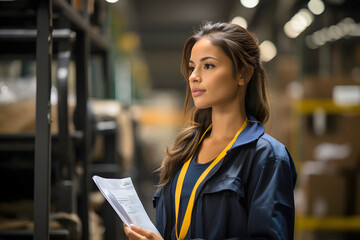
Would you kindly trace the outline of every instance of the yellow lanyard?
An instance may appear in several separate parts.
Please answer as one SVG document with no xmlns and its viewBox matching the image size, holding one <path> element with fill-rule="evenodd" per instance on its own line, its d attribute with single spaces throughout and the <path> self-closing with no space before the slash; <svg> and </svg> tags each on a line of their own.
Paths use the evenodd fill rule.
<svg viewBox="0 0 360 240">
<path fill-rule="evenodd" d="M 185 176 L 191 160 L 193 156 L 190 157 L 184 164 L 180 172 L 177 182 L 175 193 L 175 207 L 176 221 L 175 226 L 176 236 L 178 240 L 182 240 L 186 237 L 191 221 L 191 217 L 194 204 L 195 196 L 198 187 L 208 174 L 215 165 L 220 162 L 220 160 L 224 157 L 226 153 L 231 147 L 234 143 L 239 135 L 247 125 L 247 117 L 244 123 L 235 136 L 231 141 L 225 148 L 207 168 L 201 175 L 198 179 L 194 186 L 189 199 L 182 225 L 181 224 L 180 235 L 178 235 L 177 226 L 180 201 L 181 193 Z M 206 130 L 202 136 L 198 144 L 199 145 L 208 131 L 212 126 L 211 124 Z"/>
</svg>

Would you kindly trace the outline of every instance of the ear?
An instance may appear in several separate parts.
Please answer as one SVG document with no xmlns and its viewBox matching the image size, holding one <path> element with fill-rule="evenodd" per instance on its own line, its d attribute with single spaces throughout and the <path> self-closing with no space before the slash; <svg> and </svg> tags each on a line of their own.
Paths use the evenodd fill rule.
<svg viewBox="0 0 360 240">
<path fill-rule="evenodd" d="M 243 86 L 249 82 L 254 72 L 254 68 L 253 67 L 249 67 L 246 71 L 248 72 L 242 73 L 238 73 L 237 77 L 238 81 L 238 84 L 241 86 Z"/>
<path fill-rule="evenodd" d="M 240 86 L 244 86 L 247 81 L 245 79 L 240 73 L 237 77 L 238 81 L 238 85 Z"/>
</svg>

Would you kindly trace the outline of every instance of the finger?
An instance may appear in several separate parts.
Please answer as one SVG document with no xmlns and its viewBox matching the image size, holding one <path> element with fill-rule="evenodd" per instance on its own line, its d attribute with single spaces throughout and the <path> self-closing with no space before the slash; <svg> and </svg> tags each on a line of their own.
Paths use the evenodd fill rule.
<svg viewBox="0 0 360 240">
<path fill-rule="evenodd" d="M 125 226 L 124 229 L 124 231 L 127 237 L 132 240 L 137 240 L 146 239 L 143 236 L 137 233 L 131 229 L 127 226 Z"/>
<path fill-rule="evenodd" d="M 154 239 L 163 240 L 163 238 L 159 235 L 158 235 L 155 233 L 149 230 L 147 230 L 145 229 L 132 224 L 130 224 L 131 229 L 137 233 L 143 236 L 147 239 L 156 240 Z"/>
<path fill-rule="evenodd" d="M 130 224 L 131 230 L 132 230 L 137 233 L 143 236 L 144 236 L 149 239 L 152 236 L 152 232 L 143 228 L 137 226 L 133 224 Z"/>
<path fill-rule="evenodd" d="M 123 228 L 124 226 L 124 231 L 127 236 L 128 236 L 128 234 L 131 230 L 128 226 L 124 224 Z"/>
</svg>

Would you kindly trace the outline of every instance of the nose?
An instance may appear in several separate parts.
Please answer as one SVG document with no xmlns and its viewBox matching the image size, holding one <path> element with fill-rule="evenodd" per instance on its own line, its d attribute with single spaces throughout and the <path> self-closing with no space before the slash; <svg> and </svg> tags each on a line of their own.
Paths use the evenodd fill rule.
<svg viewBox="0 0 360 240">
<path fill-rule="evenodd" d="M 189 77 L 189 81 L 192 82 L 201 82 L 201 77 L 197 69 L 195 68 L 191 73 Z"/>
</svg>

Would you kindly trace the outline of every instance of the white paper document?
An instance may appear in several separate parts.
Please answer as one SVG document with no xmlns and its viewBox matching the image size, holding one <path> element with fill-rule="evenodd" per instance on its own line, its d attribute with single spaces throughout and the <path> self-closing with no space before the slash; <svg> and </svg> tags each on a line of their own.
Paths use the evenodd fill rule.
<svg viewBox="0 0 360 240">
<path fill-rule="evenodd" d="M 144 208 L 138 196 L 130 177 L 126 178 L 119 179 L 115 179 L 103 178 L 96 175 L 92 177 L 97 186 L 101 192 L 125 224 L 130 227 L 130 224 L 133 224 L 142 228 L 152 231 L 161 236 L 161 235 L 151 221 Z"/>
</svg>

